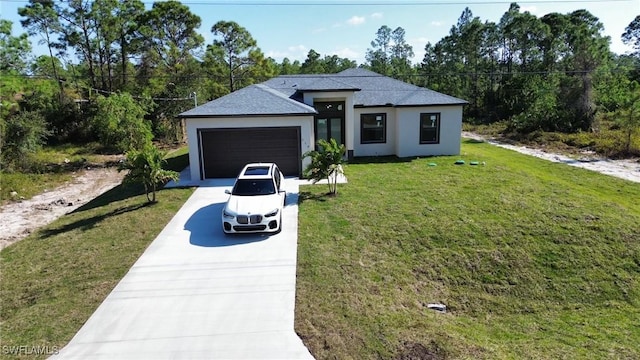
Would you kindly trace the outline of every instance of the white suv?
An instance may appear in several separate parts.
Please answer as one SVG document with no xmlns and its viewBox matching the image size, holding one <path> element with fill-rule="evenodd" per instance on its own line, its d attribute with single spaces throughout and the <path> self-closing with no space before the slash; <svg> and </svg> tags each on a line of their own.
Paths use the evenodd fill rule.
<svg viewBox="0 0 640 360">
<path fill-rule="evenodd" d="M 282 215 L 286 194 L 282 187 L 283 175 L 275 163 L 250 163 L 243 168 L 235 182 L 232 191 L 226 190 L 230 196 L 222 212 L 223 232 L 228 233 L 238 233 L 265 232 L 274 233 L 280 231 Z"/>
</svg>

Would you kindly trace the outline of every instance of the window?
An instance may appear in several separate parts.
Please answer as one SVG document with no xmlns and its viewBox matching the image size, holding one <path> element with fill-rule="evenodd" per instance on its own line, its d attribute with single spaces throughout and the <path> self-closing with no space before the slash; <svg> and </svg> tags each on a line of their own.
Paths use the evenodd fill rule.
<svg viewBox="0 0 640 360">
<path fill-rule="evenodd" d="M 435 144 L 439 143 L 439 137 L 440 113 L 420 113 L 420 144 Z"/>
<path fill-rule="evenodd" d="M 269 171 L 269 167 L 249 167 L 245 170 L 244 175 L 268 175 Z"/>
<path fill-rule="evenodd" d="M 272 179 L 238 179 L 235 184 L 232 193 L 233 195 L 242 196 L 268 195 L 276 193 Z"/>
<path fill-rule="evenodd" d="M 361 144 L 372 143 L 386 143 L 386 114 L 382 113 L 377 114 L 361 114 Z"/>
<path fill-rule="evenodd" d="M 280 170 L 276 167 L 274 167 L 275 177 L 276 186 L 277 190 L 280 190 L 281 188 L 281 183 Z"/>
</svg>

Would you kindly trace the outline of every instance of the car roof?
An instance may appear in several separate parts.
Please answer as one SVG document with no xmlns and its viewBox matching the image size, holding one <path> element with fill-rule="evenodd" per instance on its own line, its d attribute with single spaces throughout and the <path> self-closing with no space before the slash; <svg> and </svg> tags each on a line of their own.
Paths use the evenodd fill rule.
<svg viewBox="0 0 640 360">
<path fill-rule="evenodd" d="M 245 165 L 240 174 L 237 178 L 271 178 L 273 170 L 276 165 L 273 163 L 252 163 Z"/>
</svg>

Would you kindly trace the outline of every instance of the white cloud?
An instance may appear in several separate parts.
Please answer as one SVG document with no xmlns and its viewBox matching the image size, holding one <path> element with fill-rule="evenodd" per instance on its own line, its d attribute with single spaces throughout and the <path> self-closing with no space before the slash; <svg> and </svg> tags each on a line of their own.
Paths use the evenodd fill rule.
<svg viewBox="0 0 640 360">
<path fill-rule="evenodd" d="M 306 58 L 308 51 L 308 47 L 301 45 L 296 45 L 290 46 L 285 50 L 272 50 L 265 53 L 265 56 L 270 57 L 278 61 L 282 61 L 285 57 L 292 61 L 297 60 L 302 61 Z"/>
<path fill-rule="evenodd" d="M 296 45 L 294 46 L 289 46 L 288 49 L 289 52 L 302 52 L 306 53 L 308 49 L 306 46 L 302 45 Z"/>
<path fill-rule="evenodd" d="M 364 23 L 365 23 L 366 19 L 364 17 L 358 16 L 354 16 L 347 20 L 347 24 L 354 26 L 360 25 Z"/>
<path fill-rule="evenodd" d="M 442 22 L 438 21 L 432 21 L 430 24 L 433 26 L 438 27 L 442 26 L 443 24 Z"/>
<path fill-rule="evenodd" d="M 377 12 L 375 13 L 374 13 L 370 15 L 371 19 L 379 19 L 383 18 L 383 13 Z"/>
<path fill-rule="evenodd" d="M 337 56 L 351 59 L 355 59 L 361 55 L 357 52 L 347 47 L 348 48 L 337 49 L 339 50 L 334 50 L 331 55 L 337 55 Z"/>
</svg>

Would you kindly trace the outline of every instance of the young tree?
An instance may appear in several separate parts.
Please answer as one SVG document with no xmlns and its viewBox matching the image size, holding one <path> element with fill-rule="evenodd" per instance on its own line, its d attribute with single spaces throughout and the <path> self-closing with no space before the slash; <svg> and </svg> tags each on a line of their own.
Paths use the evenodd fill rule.
<svg viewBox="0 0 640 360">
<path fill-rule="evenodd" d="M 125 152 L 134 149 L 143 149 L 151 143 L 152 135 L 150 124 L 144 118 L 146 112 L 143 106 L 139 105 L 129 93 L 121 93 L 107 97 L 99 96 L 96 103 L 96 113 L 93 119 L 94 127 L 102 144 L 106 146 L 110 146 L 119 151 Z"/>
<path fill-rule="evenodd" d="M 60 46 L 51 38 L 54 34 L 59 32 L 61 28 L 59 19 L 54 7 L 53 0 L 30 0 L 27 6 L 18 9 L 19 15 L 24 18 L 21 22 L 22 26 L 27 29 L 30 36 L 39 35 L 43 38 L 39 42 L 39 44 L 45 44 L 48 50 L 52 73 L 53 77 L 59 85 L 60 93 L 60 97 L 63 97 L 64 86 L 60 79 L 59 73 L 60 65 L 53 53 L 53 49 Z"/>
<path fill-rule="evenodd" d="M 640 14 L 634 18 L 634 20 L 625 28 L 625 32 L 622 35 L 622 40 L 625 44 L 630 45 L 634 48 L 636 57 L 640 58 Z"/>
<path fill-rule="evenodd" d="M 299 74 L 301 70 L 301 65 L 299 61 L 295 59 L 292 63 L 288 58 L 285 57 L 280 65 L 280 69 L 279 73 L 280 75 Z"/>
<path fill-rule="evenodd" d="M 390 53 L 392 44 L 392 30 L 388 26 L 384 25 L 379 28 L 376 34 L 376 38 L 371 43 L 372 49 L 367 49 L 366 58 L 369 68 L 373 71 L 383 75 L 390 75 L 391 57 Z"/>
<path fill-rule="evenodd" d="M 329 193 L 333 195 L 337 194 L 337 186 L 338 176 L 344 173 L 341 166 L 346 149 L 344 145 L 338 144 L 336 140 L 332 138 L 329 141 L 322 139 L 317 142 L 318 150 L 306 152 L 303 156 L 305 158 L 309 157 L 312 161 L 304 170 L 303 175 L 312 180 L 313 184 L 326 179 L 329 187 Z"/>
<path fill-rule="evenodd" d="M 145 50 L 153 53 L 154 57 L 150 55 L 146 59 L 152 59 L 152 63 L 145 63 L 144 66 L 160 66 L 163 73 L 180 74 L 183 67 L 193 59 L 193 54 L 202 46 L 204 39 L 196 30 L 200 27 L 201 21 L 200 17 L 192 13 L 187 6 L 177 1 L 171 1 L 154 2 L 151 10 L 147 11 L 140 19 L 141 24 L 139 31 L 144 40 Z"/>
<path fill-rule="evenodd" d="M 308 51 L 307 57 L 300 67 L 300 74 L 320 74 L 324 72 L 324 68 L 321 59 L 321 55 L 317 52 L 312 49 Z"/>
<path fill-rule="evenodd" d="M 224 72 L 227 76 L 229 93 L 240 88 L 239 84 L 245 74 L 250 70 L 252 66 L 256 65 L 265 58 L 264 57 L 257 46 L 257 42 L 250 34 L 247 29 L 232 21 L 219 21 L 211 27 L 211 31 L 216 38 L 208 48 L 209 61 L 219 62 L 224 64 Z"/>
<path fill-rule="evenodd" d="M 628 83 L 627 91 L 621 94 L 620 105 L 616 112 L 614 114 L 619 125 L 625 133 L 625 150 L 627 154 L 631 154 L 631 149 L 633 137 L 640 132 L 640 84 L 635 81 Z"/>
<path fill-rule="evenodd" d="M 18 36 L 12 36 L 12 22 L 8 20 L 0 19 L 0 75 L 7 75 L 12 72 L 14 75 L 21 74 L 26 70 L 27 66 L 26 58 L 27 60 L 31 50 L 31 45 L 26 34 L 22 34 Z"/>
<path fill-rule="evenodd" d="M 410 79 L 413 72 L 413 68 L 411 64 L 411 59 L 414 55 L 412 46 L 407 43 L 405 39 L 405 31 L 402 27 L 398 27 L 394 30 L 384 25 L 377 30 L 376 37 L 371 43 L 372 48 L 367 49 L 366 58 L 370 70 L 385 75 L 406 81 Z"/>
<path fill-rule="evenodd" d="M 27 171 L 30 164 L 30 155 L 34 154 L 44 143 L 48 134 L 46 121 L 40 113 L 29 111 L 22 111 L 13 115 L 6 119 L 6 123 L 2 130 L 0 137 L 4 139 L 0 145 L 0 163 L 2 167 L 15 168 Z"/>
<path fill-rule="evenodd" d="M 140 26 L 138 30 L 143 42 L 142 56 L 137 67 L 138 71 L 137 76 L 139 92 L 149 97 L 164 99 L 155 101 L 155 105 L 149 116 L 152 121 L 154 133 L 159 137 L 164 137 L 170 140 L 181 140 L 181 132 L 179 128 L 179 122 L 174 121 L 174 116 L 181 112 L 193 107 L 193 100 L 189 99 L 184 100 L 189 94 L 196 93 L 199 99 L 206 99 L 203 89 L 204 85 L 197 74 L 201 73 L 202 69 L 195 55 L 200 55 L 201 47 L 205 40 L 197 31 L 201 23 L 201 18 L 192 13 L 187 6 L 177 1 L 169 1 L 155 2 L 150 10 L 140 17 Z"/>
<path fill-rule="evenodd" d="M 12 36 L 12 22 L 4 19 L 0 19 L 0 123 L 0 149 L 4 147 L 7 141 L 7 118 L 12 114 L 18 111 L 19 107 L 16 95 L 25 89 L 24 79 L 20 75 L 24 73 L 27 65 L 25 60 L 30 52 L 31 46 L 27 34 L 22 34 L 18 36 Z"/>
<path fill-rule="evenodd" d="M 391 34 L 392 43 L 390 50 L 390 57 L 391 75 L 395 78 L 407 82 L 412 80 L 412 75 L 413 71 L 411 59 L 413 58 L 414 54 L 412 46 L 407 43 L 405 39 L 405 30 L 398 26 Z"/>
<path fill-rule="evenodd" d="M 344 70 L 357 67 L 357 63 L 347 58 L 341 58 L 336 55 L 326 55 L 323 57 L 313 49 L 308 52 L 306 60 L 304 62 L 300 67 L 299 73 L 306 74 L 318 74 L 337 73 Z"/>
<path fill-rule="evenodd" d="M 148 201 L 152 203 L 156 202 L 156 194 L 158 187 L 171 180 L 176 181 L 179 179 L 179 173 L 169 170 L 163 169 L 163 165 L 167 162 L 164 158 L 165 154 L 159 151 L 157 147 L 150 143 L 140 149 L 128 151 L 126 159 L 119 167 L 119 171 L 127 170 L 128 172 L 124 178 L 124 183 L 129 184 L 142 184 Z"/>
</svg>

